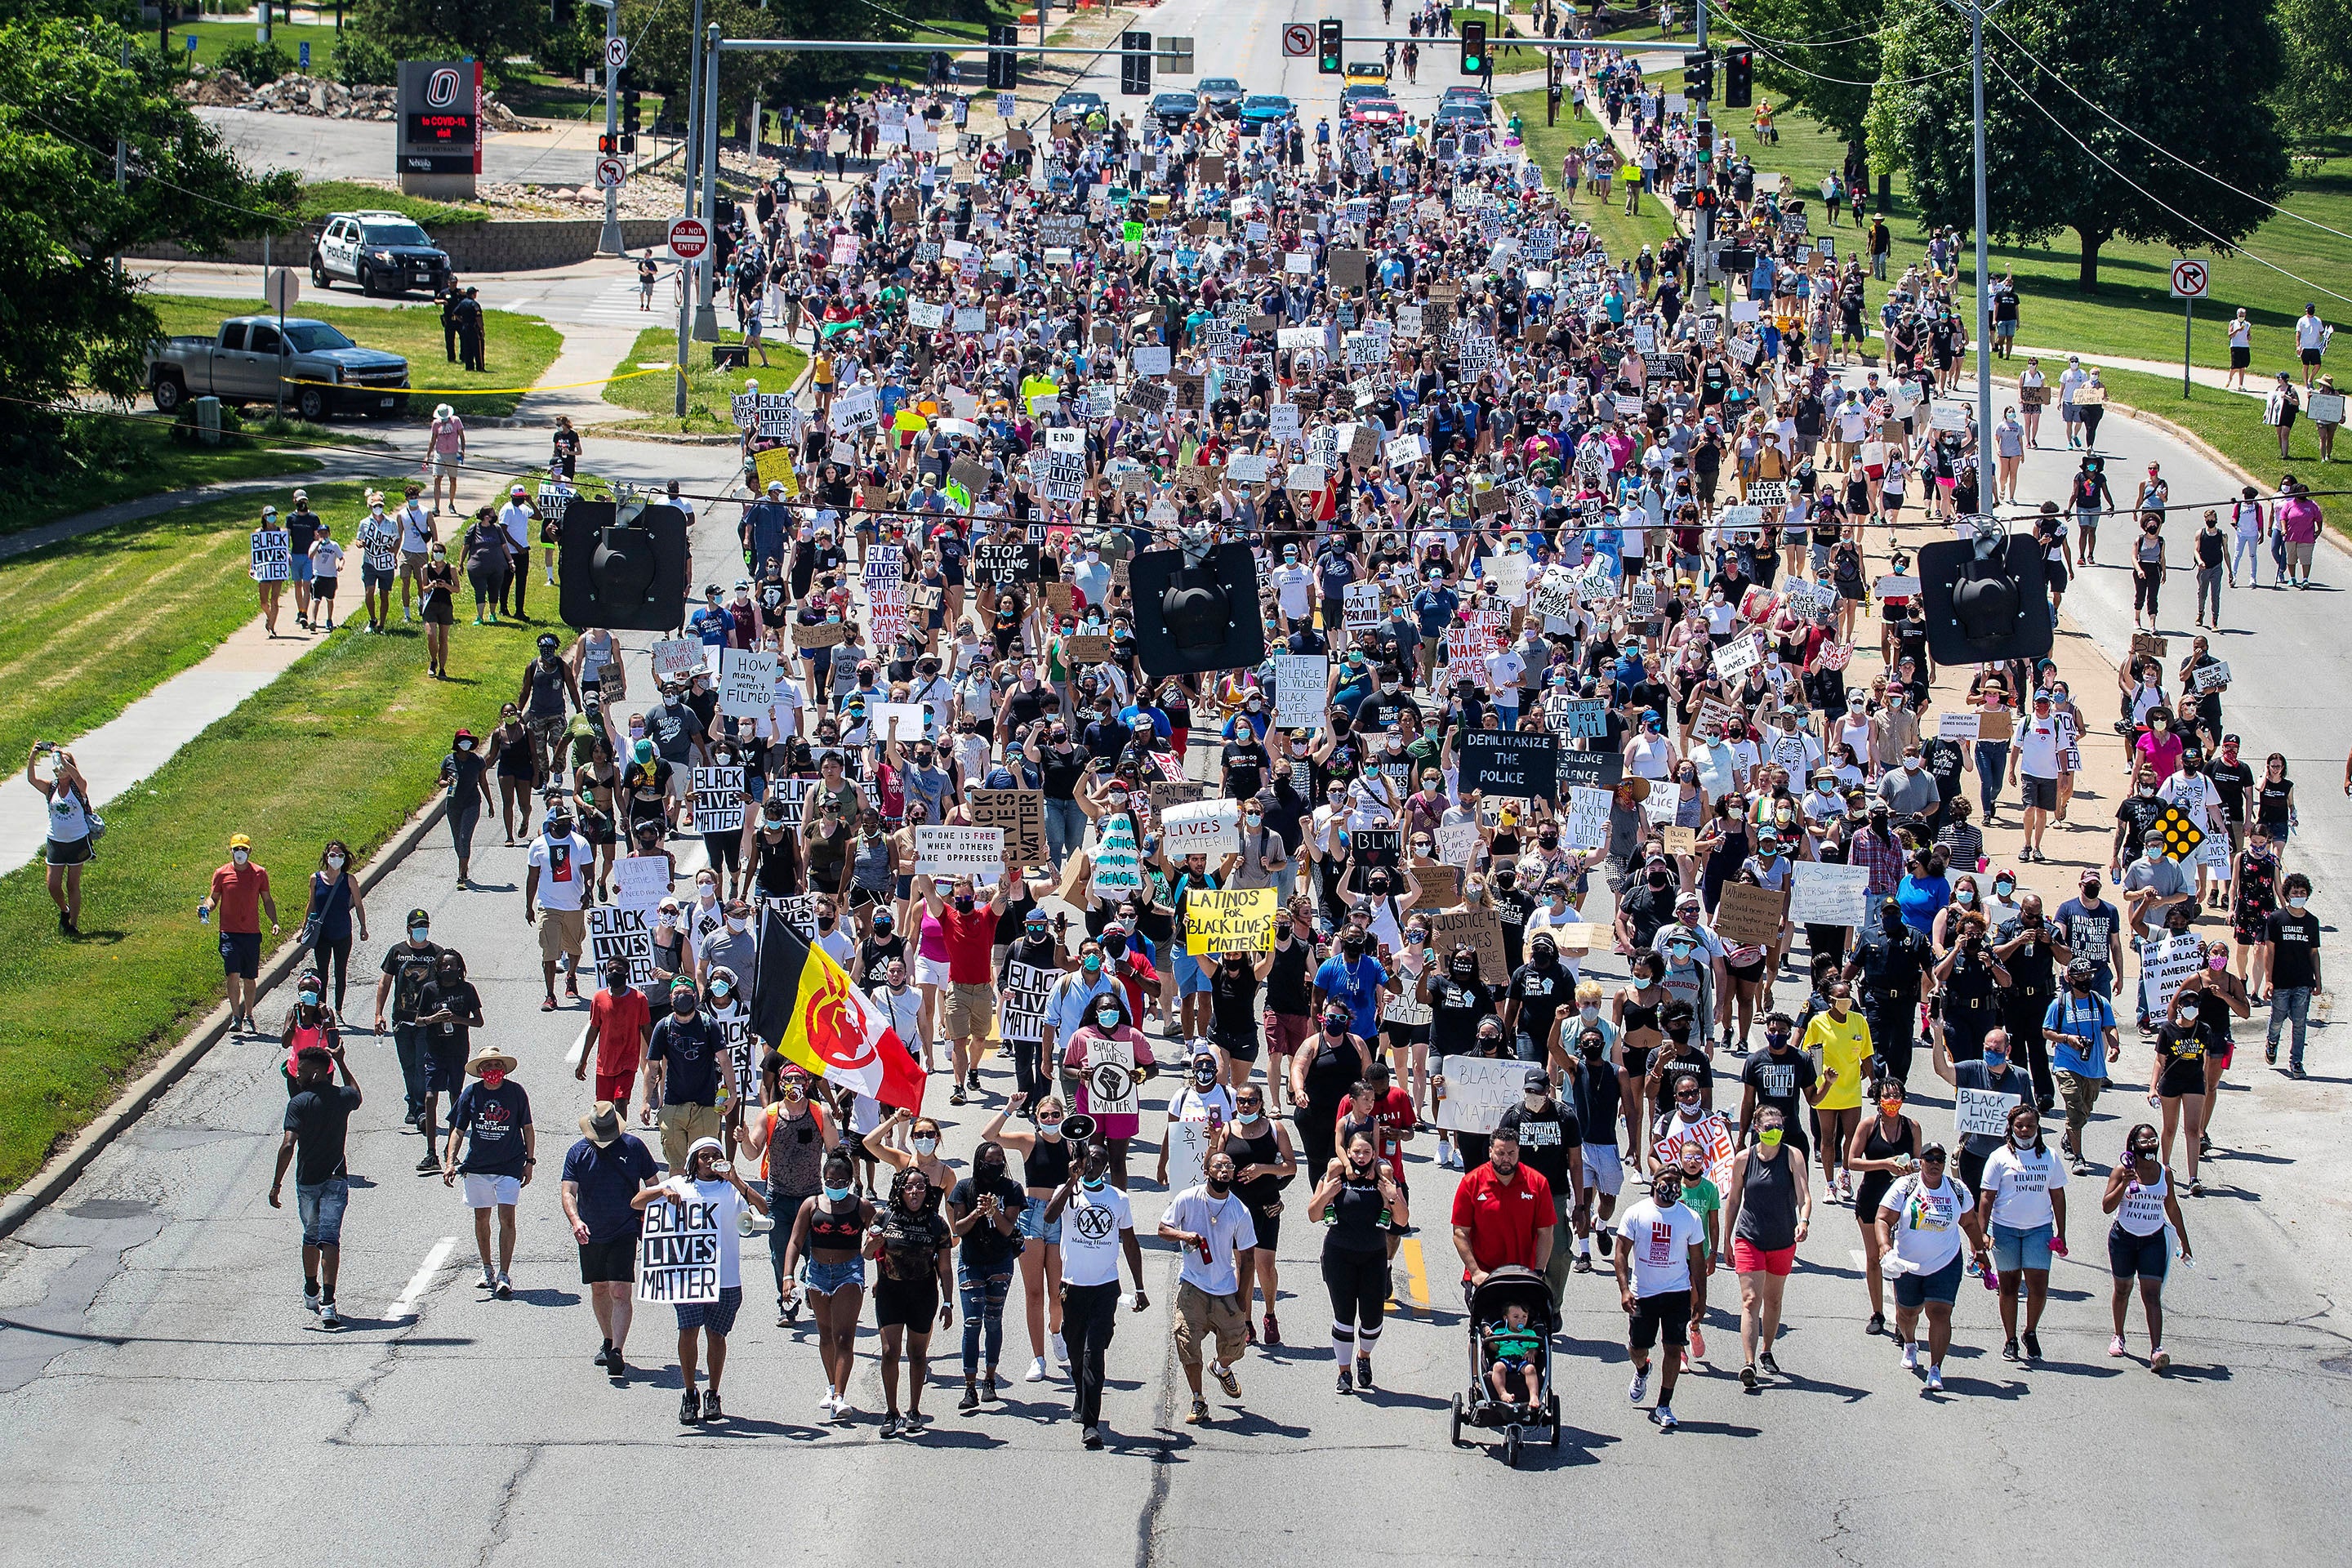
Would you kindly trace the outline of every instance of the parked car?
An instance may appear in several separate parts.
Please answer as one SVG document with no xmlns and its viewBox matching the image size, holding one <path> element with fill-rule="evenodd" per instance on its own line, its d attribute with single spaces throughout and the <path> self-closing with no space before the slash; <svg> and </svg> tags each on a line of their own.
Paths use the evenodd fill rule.
<svg viewBox="0 0 2352 1568">
<path fill-rule="evenodd" d="M 146 374 L 151 398 L 159 413 L 175 414 L 189 398 L 210 395 L 233 405 L 277 401 L 283 379 L 287 405 L 304 419 L 316 422 L 336 412 L 388 416 L 405 411 L 409 392 L 409 363 L 401 355 L 359 346 L 331 324 L 313 319 L 288 318 L 281 326 L 275 316 L 248 316 L 225 321 L 214 337 L 175 336 L 163 340 L 148 352 Z"/>
<path fill-rule="evenodd" d="M 1097 113 L 1108 114 L 1108 103 L 1099 94 L 1090 91 L 1074 90 L 1062 94 L 1055 100 L 1051 110 L 1051 120 L 1055 124 L 1072 120 L 1083 122 Z"/>
<path fill-rule="evenodd" d="M 1401 107 L 1393 99 L 1381 98 L 1359 99 L 1347 107 L 1346 117 L 1349 123 L 1373 125 L 1393 125 L 1402 123 L 1404 117 Z"/>
<path fill-rule="evenodd" d="M 1160 122 L 1163 127 L 1172 132 L 1181 129 L 1197 112 L 1199 105 L 1196 96 L 1189 91 L 1174 90 L 1159 93 L 1151 100 L 1150 111 Z"/>
<path fill-rule="evenodd" d="M 1291 116 L 1295 111 L 1293 103 L 1286 96 L 1276 94 L 1253 94 L 1244 100 L 1238 114 L 1238 130 L 1242 135 L 1257 135 L 1265 127 Z"/>
<path fill-rule="evenodd" d="M 1386 86 L 1379 84 L 1356 84 L 1343 86 L 1339 97 L 1340 109 L 1343 116 L 1354 103 L 1367 100 L 1384 99 L 1390 96 Z"/>
<path fill-rule="evenodd" d="M 310 271 L 313 284 L 325 290 L 338 279 L 352 280 L 363 294 L 422 292 L 435 295 L 445 290 L 453 279 L 450 258 L 416 223 L 401 215 L 382 210 L 330 214 L 310 252 Z"/>
<path fill-rule="evenodd" d="M 1348 86 L 1370 85 L 1385 89 L 1389 80 L 1389 72 L 1385 64 L 1378 60 L 1349 62 L 1344 68 L 1343 83 Z"/>
<path fill-rule="evenodd" d="M 1238 79 L 1228 78 L 1205 78 L 1198 83 L 1197 94 L 1202 105 L 1217 118 L 1230 120 L 1237 118 L 1240 106 L 1245 95 Z"/>
</svg>

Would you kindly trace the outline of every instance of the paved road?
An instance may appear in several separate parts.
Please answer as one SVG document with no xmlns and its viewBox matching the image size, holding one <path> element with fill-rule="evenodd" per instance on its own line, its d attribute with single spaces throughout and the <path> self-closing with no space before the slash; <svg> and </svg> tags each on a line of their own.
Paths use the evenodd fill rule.
<svg viewBox="0 0 2352 1568">
<path fill-rule="evenodd" d="M 267 168 L 294 168 L 312 179 L 385 179 L 394 174 L 394 125 L 390 121 L 341 121 L 315 116 L 271 113 L 236 108 L 198 106 L 194 112 L 222 132 L 226 142 L 247 163 Z M 575 185 L 593 177 L 596 129 L 583 123 L 554 132 L 488 132 L 484 145 L 482 178 L 491 181 Z"/>
<path fill-rule="evenodd" d="M 560 268 L 468 275 L 464 281 L 480 289 L 485 307 L 539 315 L 559 327 L 591 325 L 634 328 L 666 320 L 675 326 L 675 305 L 659 310 L 671 297 L 657 288 L 656 312 L 641 312 L 636 307 L 634 262 L 606 257 Z M 153 263 L 143 276 L 149 289 L 161 293 L 236 299 L 258 298 L 262 269 L 256 266 L 213 262 Z M 348 285 L 321 290 L 305 279 L 302 305 L 396 307 L 423 303 L 422 296 L 367 298 Z"/>
<path fill-rule="evenodd" d="M 1627 1405 L 1614 1298 L 1600 1279 L 1573 1281 L 1561 1377 L 1568 1440 L 1515 1476 L 1489 1447 L 1448 1449 L 1443 1402 L 1462 1383 L 1465 1349 L 1442 1237 L 1453 1177 L 1417 1157 L 1412 1175 L 1425 1253 L 1410 1293 L 1430 1303 L 1382 1340 L 1380 1394 L 1347 1402 L 1332 1394 L 1312 1233 L 1298 1223 L 1284 1237 L 1286 1349 L 1243 1363 L 1244 1404 L 1204 1430 L 1181 1425 L 1164 1311 L 1173 1258 L 1152 1248 L 1153 1309 L 1121 1320 L 1108 1409 L 1113 1452 L 1079 1454 L 1061 1384 L 1015 1384 L 1006 1403 L 968 1421 L 934 1390 L 935 1424 L 916 1444 L 880 1445 L 871 1418 L 846 1431 L 812 1426 L 819 1374 L 808 1335 L 746 1309 L 728 1380 L 730 1428 L 680 1435 L 663 1314 L 646 1313 L 631 1342 L 641 1380 L 616 1393 L 586 1363 L 595 1342 L 552 1194 L 530 1194 L 514 1302 L 485 1301 L 472 1289 L 465 1210 L 435 1183 L 408 1173 L 418 1145 L 398 1130 L 392 1052 L 362 1037 L 352 1056 L 371 1100 L 354 1128 L 355 1192 L 343 1296 L 355 1322 L 338 1339 L 316 1332 L 298 1304 L 293 1217 L 264 1205 L 280 1097 L 266 1047 L 219 1049 L 46 1215 L 0 1249 L 0 1461 L 15 1476 L 14 1556 L 127 1562 L 179 1556 L 197 1516 L 221 1560 L 282 1555 L 288 1525 L 386 1564 L 575 1561 L 658 1531 L 735 1558 L 772 1551 L 781 1529 L 889 1559 L 962 1541 L 985 1519 L 982 1562 L 1055 1556 L 1186 1564 L 1332 1552 L 1451 1563 L 1572 1531 L 1579 1552 L 1652 1555 L 1706 1538 L 1730 1561 L 1857 1562 L 1902 1545 L 1926 1561 L 1978 1561 L 2001 1536 L 2031 1529 L 2041 1550 L 2123 1561 L 2298 1556 L 2344 1516 L 2342 1468 L 2307 1460 L 2342 1441 L 2352 1354 L 2332 1305 L 2343 1294 L 2343 1197 L 2330 1164 L 2346 1092 L 2326 1031 L 2312 1082 L 2294 1089 L 2242 1066 L 2228 1102 L 2218 1193 L 2190 1210 L 2200 1261 L 2171 1287 L 2173 1379 L 2108 1360 L 2099 1225 L 2079 1215 L 2045 1336 L 2050 1360 L 2024 1373 L 2000 1362 L 1983 1293 L 1969 1291 L 1946 1399 L 1925 1399 L 1884 1342 L 1863 1339 L 1851 1217 L 1825 1205 L 1791 1292 L 1784 1387 L 1742 1395 L 1727 1320 L 1712 1321 L 1713 1364 L 1677 1394 L 1684 1432 L 1661 1438 Z M 520 1056 L 553 1170 L 585 1092 L 559 1077 L 580 1013 L 539 1014 L 535 955 L 519 921 L 520 857 L 490 839 L 476 891 L 457 892 L 445 840 L 434 838 L 376 893 L 371 965 L 406 907 L 431 909 L 437 937 L 467 952 L 499 1038 Z M 2323 871 L 2321 911 L 2341 929 L 2342 817 L 2324 784 L 2347 720 L 2309 701 L 2314 669 L 2341 669 L 2326 593 L 2233 598 L 2232 619 L 2262 616 L 2263 637 L 2231 640 L 2235 717 L 2257 753 L 2280 734 L 2313 763 L 2302 857 Z M 1224 68 L 1213 37 L 1249 38 L 1255 61 L 1280 14 L 1209 26 L 1206 5 L 1178 0 L 1154 14 L 1155 30 L 1200 33 L 1204 72 Z M 2115 573 L 2098 572 L 2070 600 L 2102 648 L 2125 644 Z M 2184 500 L 2224 493 L 2141 428 L 2108 422 L 2120 457 L 2159 453 Z M 723 456 L 644 448 L 693 482 L 723 479 Z M 947 1151 L 968 1158 L 975 1116 L 955 1115 Z M 703 558 L 723 559 L 727 520 L 706 521 Z M 189 1464 L 205 1440 L 233 1446 L 234 1464 Z M 863 1409 L 880 1407 L 870 1360 L 854 1385 Z M 264 861 L 290 868 L 302 851 L 265 843 Z M 2043 494 L 2063 463 L 2043 458 L 2030 471 Z M 1016 1314 L 1004 1363 L 1026 1360 Z M 1161 1196 L 1138 1186 L 1147 1231 Z"/>
</svg>

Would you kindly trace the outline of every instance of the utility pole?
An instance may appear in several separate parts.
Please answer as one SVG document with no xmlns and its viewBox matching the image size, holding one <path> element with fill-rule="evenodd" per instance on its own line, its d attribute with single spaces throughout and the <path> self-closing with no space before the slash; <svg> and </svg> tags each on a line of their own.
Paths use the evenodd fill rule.
<svg viewBox="0 0 2352 1568">
<path fill-rule="evenodd" d="M 1980 0 L 1947 0 L 1969 17 L 1971 46 L 1974 228 L 1975 352 L 1977 362 L 1977 460 L 1979 511 L 1990 515 L 1995 492 L 1991 435 L 1990 293 L 1989 282 L 1989 248 L 1982 26 L 1984 17 L 2001 5 L 2001 0 L 1986 6 Z"/>
<path fill-rule="evenodd" d="M 1714 206 L 1711 200 L 1698 211 L 1696 239 L 1698 252 L 1693 270 L 1696 285 L 1694 304 L 1704 312 L 1712 303 Z M 1695 41 L 1700 60 L 1707 60 L 1707 0 L 1696 0 Z M 1703 95 L 1692 120 L 1709 118 L 1710 97 Z M 1711 186 L 1714 171 L 1710 163 L 1699 166 L 1698 178 Z M 1710 68 L 1703 83 L 1711 90 L 1713 75 Z"/>
<path fill-rule="evenodd" d="M 688 117 L 680 158 L 684 186 L 681 216 L 692 216 L 695 213 L 696 182 L 700 138 L 702 52 L 699 47 L 689 47 L 690 75 L 688 100 Z M 680 262 L 679 302 L 676 354 L 675 416 L 683 418 L 688 411 L 688 359 L 695 297 L 694 282 L 698 263 Z M 704 25 L 704 0 L 694 0 L 691 40 L 700 39 Z"/>
<path fill-rule="evenodd" d="M 591 4 L 603 6 L 606 12 L 606 48 L 604 59 L 604 115 L 605 133 L 603 144 L 616 151 L 607 156 L 617 156 L 618 94 L 617 71 L 613 63 L 617 52 L 615 47 L 620 38 L 616 0 L 590 0 Z M 618 186 L 609 186 L 604 193 L 604 218 L 598 246 L 598 252 L 617 255 L 625 253 L 625 245 L 617 212 Z"/>
<path fill-rule="evenodd" d="M 716 342 L 720 337 L 715 310 L 715 274 L 719 252 L 716 217 L 716 191 L 721 171 L 718 129 L 719 115 L 719 26 L 713 22 L 699 37 L 701 51 L 707 56 L 703 68 L 702 142 L 705 153 L 700 189 L 701 216 L 712 239 L 704 262 L 698 268 L 699 289 L 693 334 L 698 342 Z"/>
</svg>

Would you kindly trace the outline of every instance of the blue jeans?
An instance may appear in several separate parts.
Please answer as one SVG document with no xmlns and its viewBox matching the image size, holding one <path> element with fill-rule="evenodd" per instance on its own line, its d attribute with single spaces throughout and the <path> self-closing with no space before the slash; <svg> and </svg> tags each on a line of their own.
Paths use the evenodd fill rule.
<svg viewBox="0 0 2352 1568">
<path fill-rule="evenodd" d="M 2279 1043 L 2283 1025 L 2293 1023 L 2289 1063 L 2291 1068 L 2302 1068 L 2306 1039 L 2308 1014 L 2313 994 L 2310 987 L 2273 987 L 2267 1034 L 2267 1047 L 2273 1055 Z"/>
<path fill-rule="evenodd" d="M 967 1379 L 975 1375 L 981 1364 L 982 1332 L 985 1336 L 985 1364 L 992 1373 L 999 1361 L 1003 1339 L 1003 1310 L 1013 1274 L 1011 1266 L 975 1278 L 967 1267 L 959 1262 L 957 1277 L 960 1306 L 962 1316 L 962 1367 Z"/>
<path fill-rule="evenodd" d="M 1975 755 L 1979 784 L 1981 811 L 1985 819 L 1990 820 L 1998 802 L 2002 785 L 2011 743 L 2006 741 L 1980 741 L 1976 743 Z"/>
<path fill-rule="evenodd" d="M 297 1184 L 297 1207 L 303 1232 L 303 1244 L 307 1247 L 338 1247 L 349 1194 L 348 1178 L 337 1176 L 317 1185 Z"/>
<path fill-rule="evenodd" d="M 1077 850 L 1083 843 L 1087 820 L 1075 799 L 1064 799 L 1049 796 L 1045 801 L 1045 831 L 1049 855 L 1057 871 L 1070 854 Z"/>
</svg>

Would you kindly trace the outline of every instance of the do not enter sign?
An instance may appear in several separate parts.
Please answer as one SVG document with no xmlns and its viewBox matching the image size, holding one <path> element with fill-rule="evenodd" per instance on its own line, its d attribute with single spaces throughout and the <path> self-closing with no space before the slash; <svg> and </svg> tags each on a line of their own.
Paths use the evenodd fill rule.
<svg viewBox="0 0 2352 1568">
<path fill-rule="evenodd" d="M 689 261 L 700 258 L 709 247 L 710 237 L 708 226 L 700 218 L 684 216 L 672 220 L 667 231 L 668 248 L 677 258 Z"/>
<path fill-rule="evenodd" d="M 2210 273 L 2207 264 L 2200 260 L 2181 259 L 2173 264 L 2170 275 L 2170 291 L 2173 298 L 2193 299 L 2207 297 L 2210 286 Z"/>
</svg>

